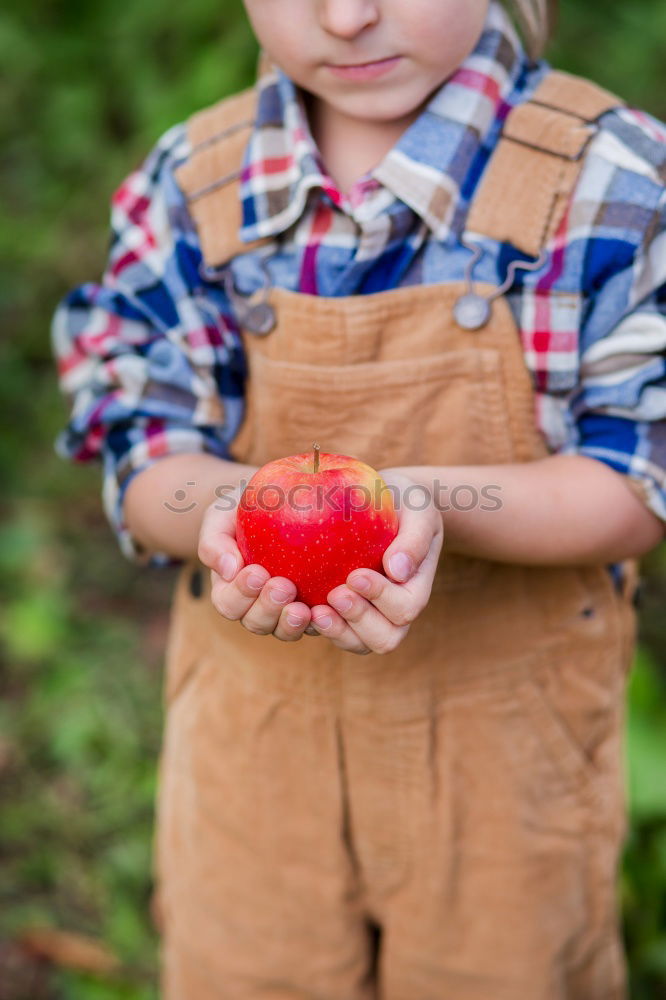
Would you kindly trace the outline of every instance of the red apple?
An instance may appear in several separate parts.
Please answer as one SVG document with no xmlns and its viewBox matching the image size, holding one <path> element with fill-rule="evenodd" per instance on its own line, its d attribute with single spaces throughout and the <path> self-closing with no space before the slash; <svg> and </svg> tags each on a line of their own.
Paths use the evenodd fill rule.
<svg viewBox="0 0 666 1000">
<path fill-rule="evenodd" d="M 311 606 L 325 603 L 330 590 L 345 582 L 347 575 L 356 568 L 367 567 L 383 573 L 382 555 L 398 531 L 398 519 L 391 491 L 377 471 L 357 458 L 338 454 L 321 453 L 315 444 L 314 451 L 274 460 L 257 470 L 241 495 L 237 517 L 236 540 L 246 564 L 256 563 L 265 567 L 272 576 L 285 576 L 297 585 L 297 599 Z"/>
</svg>

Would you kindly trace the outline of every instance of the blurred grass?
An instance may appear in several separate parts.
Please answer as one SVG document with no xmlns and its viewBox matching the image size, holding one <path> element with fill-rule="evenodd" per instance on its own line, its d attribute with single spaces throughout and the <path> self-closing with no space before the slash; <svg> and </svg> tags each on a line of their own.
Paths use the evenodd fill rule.
<svg viewBox="0 0 666 1000">
<path fill-rule="evenodd" d="M 101 513 L 99 470 L 69 466 L 55 457 L 51 442 L 66 417 L 57 389 L 47 333 L 55 302 L 73 285 L 95 278 L 104 264 L 109 195 L 169 125 L 252 80 L 257 50 L 237 0 L 215 5 L 199 0 L 179 6 L 144 0 L 120 8 L 108 0 L 6 0 L 0 13 L 0 130 L 4 200 L 0 242 L 0 444 L 3 490 L 0 500 L 0 783 L 0 1000 L 151 1000 L 155 997 L 156 937 L 150 921 L 150 857 L 156 762 L 161 732 L 161 666 L 173 571 L 139 571 L 120 556 Z M 641 614 L 641 647 L 631 679 L 627 733 L 631 828 L 620 882 L 632 976 L 632 1000 L 666 998 L 666 751 L 666 555 L 663 548 L 645 560 L 646 592 Z M 666 46 L 666 4 L 661 0 L 566 0 L 562 7 L 559 39 L 548 54 L 554 64 L 589 76 L 660 117 L 666 118 L 663 57 Z M 121 959 L 118 972 L 93 975 L 45 966 L 20 946 L 21 934 L 32 925 L 67 929 L 99 940 Z"/>
</svg>

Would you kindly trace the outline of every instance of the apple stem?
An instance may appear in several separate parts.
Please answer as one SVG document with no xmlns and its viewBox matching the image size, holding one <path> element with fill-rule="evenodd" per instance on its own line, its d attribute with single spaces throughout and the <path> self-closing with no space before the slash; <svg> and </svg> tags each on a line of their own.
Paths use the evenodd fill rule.
<svg viewBox="0 0 666 1000">
<path fill-rule="evenodd" d="M 314 455 L 314 473 L 317 473 L 319 468 L 319 455 L 320 447 L 317 442 L 313 443 Z"/>
</svg>

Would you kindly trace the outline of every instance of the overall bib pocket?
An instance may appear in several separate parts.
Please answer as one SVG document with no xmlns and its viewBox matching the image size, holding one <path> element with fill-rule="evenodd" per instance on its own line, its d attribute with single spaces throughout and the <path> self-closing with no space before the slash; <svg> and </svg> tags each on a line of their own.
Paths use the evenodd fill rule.
<svg viewBox="0 0 666 1000">
<path fill-rule="evenodd" d="M 307 451 L 314 435 L 324 450 L 354 455 L 377 468 L 404 465 L 433 464 L 433 456 L 441 454 L 441 465 L 489 464 L 511 461 L 511 435 L 505 410 L 500 351 L 479 347 L 465 350 L 454 350 L 423 357 L 342 365 L 323 365 L 272 360 L 258 350 L 251 353 L 247 417 L 231 449 L 232 453 L 259 464 L 284 455 Z"/>
</svg>

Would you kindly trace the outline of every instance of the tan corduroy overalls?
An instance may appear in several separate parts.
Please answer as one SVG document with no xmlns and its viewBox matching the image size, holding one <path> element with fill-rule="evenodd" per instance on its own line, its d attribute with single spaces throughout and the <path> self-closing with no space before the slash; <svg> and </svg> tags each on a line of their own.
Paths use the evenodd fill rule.
<svg viewBox="0 0 666 1000">
<path fill-rule="evenodd" d="M 623 592 L 618 594 L 606 567 L 534 568 L 450 555 L 445 543 L 429 603 L 394 653 L 356 656 L 317 636 L 290 643 L 255 635 L 217 614 L 210 601 L 209 572 L 195 563 L 184 566 L 177 588 L 167 656 L 167 722 L 161 768 L 156 864 L 164 937 L 164 1000 L 613 1000 L 625 996 L 625 971 L 616 910 L 615 875 L 625 827 L 622 756 L 623 692 L 634 640 L 636 566 L 628 561 Z M 376 468 L 405 465 L 455 466 L 534 461 L 549 453 L 535 425 L 533 390 L 515 323 L 505 298 L 494 300 L 490 321 L 478 330 L 463 329 L 453 320 L 453 305 L 466 289 L 450 282 L 336 299 L 270 290 L 278 325 L 265 337 L 242 331 L 248 360 L 247 415 L 232 449 L 236 459 L 256 465 L 308 449 L 315 436 L 323 450 L 356 455 Z M 512 112 L 476 196 L 466 231 L 506 240 L 535 257 L 553 231 L 578 174 L 595 117 L 618 100 L 588 83 L 553 71 L 530 102 Z M 252 90 L 197 115 L 189 124 L 194 152 L 177 177 L 189 199 L 207 264 L 218 267 L 249 248 L 237 238 L 240 215 L 236 178 L 257 97 Z"/>
</svg>

